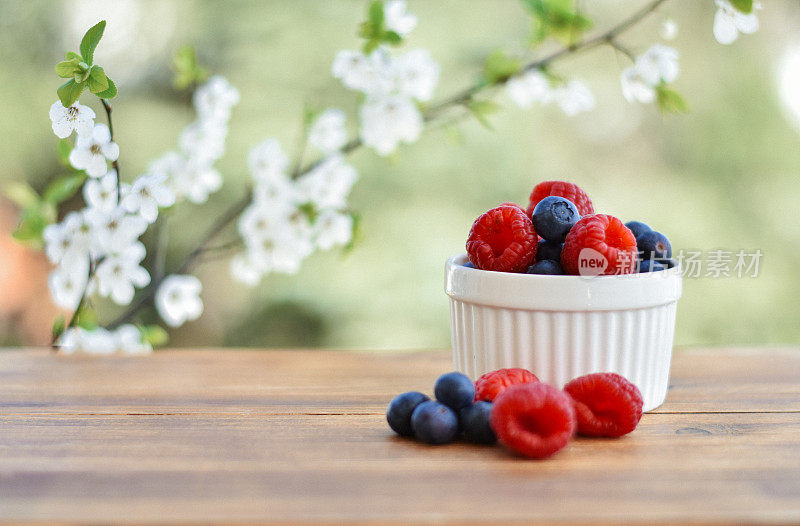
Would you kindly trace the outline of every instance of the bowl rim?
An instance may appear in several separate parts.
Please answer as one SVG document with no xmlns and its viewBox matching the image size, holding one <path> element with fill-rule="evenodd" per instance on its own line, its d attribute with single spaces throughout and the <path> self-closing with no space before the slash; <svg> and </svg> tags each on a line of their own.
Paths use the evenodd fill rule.
<svg viewBox="0 0 800 526">
<path fill-rule="evenodd" d="M 679 264 L 672 268 L 660 272 L 599 276 L 557 276 L 487 271 L 463 266 L 468 256 L 463 253 L 448 257 L 445 267 L 445 291 L 453 300 L 510 309 L 564 311 L 624 310 L 653 307 L 677 301 L 682 293 L 682 269 Z"/>
</svg>

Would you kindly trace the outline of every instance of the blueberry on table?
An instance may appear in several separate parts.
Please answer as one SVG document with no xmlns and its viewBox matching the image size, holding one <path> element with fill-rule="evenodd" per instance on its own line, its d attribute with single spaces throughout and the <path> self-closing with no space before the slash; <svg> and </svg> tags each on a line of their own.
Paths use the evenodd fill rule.
<svg viewBox="0 0 800 526">
<path fill-rule="evenodd" d="M 668 259 L 672 257 L 672 252 L 671 245 L 666 236 L 656 231 L 652 231 L 644 233 L 637 238 L 637 246 L 641 260 L 653 259 L 655 260 Z"/>
<path fill-rule="evenodd" d="M 549 260 L 560 261 L 561 252 L 563 247 L 563 243 L 552 243 L 545 240 L 542 240 L 538 243 L 536 255 L 536 261 Z"/>
<path fill-rule="evenodd" d="M 567 199 L 557 196 L 548 196 L 540 201 L 533 210 L 532 217 L 532 221 L 535 232 L 540 236 L 546 240 L 553 243 L 563 243 L 570 230 L 581 217 L 575 204 Z"/>
<path fill-rule="evenodd" d="M 528 274 L 553 275 L 564 275 L 565 273 L 559 262 L 551 260 L 542 260 L 529 267 L 527 271 Z"/>
<path fill-rule="evenodd" d="M 630 229 L 633 234 L 636 239 L 643 234 L 652 230 L 649 226 L 644 223 L 637 221 L 630 221 L 626 223 L 625 222 L 625 226 Z"/>
<path fill-rule="evenodd" d="M 666 267 L 659 262 L 653 260 L 648 259 L 644 260 L 641 260 L 639 264 L 639 273 L 643 273 L 661 271 L 666 270 Z"/>
<path fill-rule="evenodd" d="M 387 407 L 386 416 L 387 421 L 392 430 L 402 436 L 413 436 L 413 431 L 411 425 L 411 416 L 416 407 L 422 403 L 429 400 L 429 397 L 420 392 L 413 391 L 400 394 L 393 399 Z"/>
<path fill-rule="evenodd" d="M 418 405 L 412 414 L 411 421 L 411 425 L 415 437 L 422 442 L 430 444 L 444 444 L 450 442 L 457 436 L 459 429 L 459 423 L 455 412 L 444 404 L 433 401 L 425 401 Z"/>
<path fill-rule="evenodd" d="M 474 384 L 471 379 L 462 373 L 455 372 L 452 372 L 441 375 L 436 381 L 434 387 L 434 393 L 437 400 L 451 408 L 457 410 L 471 404 L 475 396 L 475 389 Z"/>
<path fill-rule="evenodd" d="M 491 444 L 497 441 L 496 436 L 490 425 L 490 416 L 492 404 L 486 401 L 478 401 L 471 405 L 461 409 L 459 413 L 459 422 L 466 438 L 470 441 L 481 444 Z"/>
</svg>

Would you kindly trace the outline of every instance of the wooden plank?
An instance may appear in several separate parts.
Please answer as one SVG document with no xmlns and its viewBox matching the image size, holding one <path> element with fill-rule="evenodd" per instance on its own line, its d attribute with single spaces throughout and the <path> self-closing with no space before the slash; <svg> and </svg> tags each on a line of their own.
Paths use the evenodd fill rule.
<svg viewBox="0 0 800 526">
<path fill-rule="evenodd" d="M 147 357 L 97 357 L 77 356 L 55 357 L 44 350 L 36 351 L 0 351 L 0 414 L 58 413 L 63 414 L 180 413 L 375 414 L 382 413 L 387 402 L 397 393 L 413 389 L 430 392 L 435 377 L 452 367 L 448 352 L 367 353 L 336 351 L 163 351 Z M 800 348 L 735 349 L 676 350 L 673 362 L 672 384 L 667 401 L 658 412 L 800 411 Z"/>
<path fill-rule="evenodd" d="M 143 522 L 233 520 L 272 523 L 306 521 L 380 523 L 440 522 L 454 524 L 524 522 L 528 521 L 624 524 L 687 521 L 707 524 L 800 522 L 800 417 L 796 413 L 772 414 L 646 414 L 637 432 L 621 440 L 578 439 L 554 459 L 542 462 L 521 460 L 499 447 L 481 447 L 464 444 L 429 447 L 392 436 L 380 415 L 100 415 L 5 415 L 0 418 L 0 518 L 26 520 L 76 522 Z"/>
</svg>

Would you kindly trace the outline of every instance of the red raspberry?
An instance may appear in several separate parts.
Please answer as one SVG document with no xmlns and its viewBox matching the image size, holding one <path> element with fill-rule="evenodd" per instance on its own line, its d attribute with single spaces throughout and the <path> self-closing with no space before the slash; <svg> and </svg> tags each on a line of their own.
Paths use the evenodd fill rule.
<svg viewBox="0 0 800 526">
<path fill-rule="evenodd" d="M 564 390 L 573 398 L 579 434 L 591 436 L 618 437 L 627 434 L 635 429 L 642 416 L 643 401 L 641 393 L 637 387 L 619 374 L 613 373 L 595 373 L 576 378 L 565 385 Z"/>
<path fill-rule="evenodd" d="M 491 426 L 501 442 L 513 450 L 523 455 L 534 458 L 546 458 L 561 450 L 574 435 L 576 423 L 573 404 L 568 395 L 552 386 L 539 382 L 514 385 L 508 388 L 494 402 L 490 418 Z"/>
<path fill-rule="evenodd" d="M 530 220 L 521 208 L 512 206 L 501 206 L 485 212 L 475 220 L 470 231 L 466 246 L 470 261 L 479 269 L 503 272 L 525 272 L 535 257 L 537 245 L 537 238 Z"/>
<path fill-rule="evenodd" d="M 583 216 L 572 228 L 566 238 L 561 257 L 562 267 L 567 274 L 595 275 L 600 274 L 627 274 L 636 272 L 637 244 L 634 235 L 617 217 L 603 214 Z M 585 249 L 593 250 L 581 253 Z"/>
<path fill-rule="evenodd" d="M 483 400 L 491 402 L 510 386 L 525 383 L 538 382 L 539 380 L 534 374 L 527 370 L 522 368 L 506 368 L 486 373 L 479 378 L 475 383 L 476 394 L 475 401 Z"/>
<path fill-rule="evenodd" d="M 585 215 L 594 214 L 594 210 L 592 202 L 584 190 L 572 183 L 560 181 L 544 181 L 535 186 L 529 198 L 529 204 L 527 210 L 527 216 L 531 216 L 536 205 L 540 201 L 546 197 L 551 196 L 557 196 L 566 198 L 575 204 L 580 214 Z"/>
</svg>

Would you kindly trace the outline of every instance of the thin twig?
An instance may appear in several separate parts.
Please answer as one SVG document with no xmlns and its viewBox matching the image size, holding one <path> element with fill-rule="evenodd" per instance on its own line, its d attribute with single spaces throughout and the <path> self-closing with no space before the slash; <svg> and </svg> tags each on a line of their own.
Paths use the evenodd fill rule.
<svg viewBox="0 0 800 526">
<path fill-rule="evenodd" d="M 607 31 L 592 38 L 568 45 L 542 58 L 533 61 L 523 66 L 522 71 L 540 69 L 561 58 L 611 43 L 621 34 L 647 16 L 667 0 L 653 0 L 631 16 Z M 185 272 L 192 268 L 195 261 L 206 249 L 212 240 L 225 229 L 249 204 L 252 197 L 252 191 L 248 191 L 244 197 L 232 205 L 212 226 L 201 239 L 199 246 L 188 254 L 177 268 L 176 273 Z M 490 87 L 505 84 L 508 79 L 504 79 L 492 85 L 477 84 L 460 91 L 425 110 L 423 117 L 426 123 L 435 120 L 445 109 L 466 104 L 478 93 Z M 132 319 L 135 314 L 152 299 L 161 280 L 153 280 L 149 286 L 141 292 L 135 303 L 130 306 L 124 313 L 109 324 L 109 328 L 113 328 Z M 341 155 L 346 155 L 363 146 L 363 141 L 359 138 L 352 138 L 341 150 Z M 301 177 L 320 165 L 324 158 L 311 163 L 293 173 L 293 180 Z"/>
</svg>

